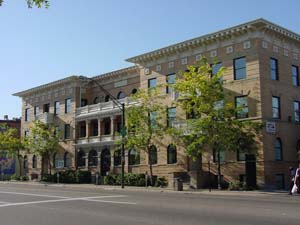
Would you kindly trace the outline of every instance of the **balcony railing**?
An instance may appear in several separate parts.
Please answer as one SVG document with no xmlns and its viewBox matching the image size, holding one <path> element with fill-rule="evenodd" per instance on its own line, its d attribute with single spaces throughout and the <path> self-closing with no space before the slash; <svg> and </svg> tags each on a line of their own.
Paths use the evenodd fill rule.
<svg viewBox="0 0 300 225">
<path fill-rule="evenodd" d="M 113 101 L 108 101 L 110 102 L 104 102 L 96 104 L 84 106 L 76 109 L 76 118 L 84 117 L 89 115 L 98 114 L 116 111 L 121 113 L 120 109 L 119 108 Z M 133 105 L 137 104 L 138 102 L 129 97 L 127 97 L 123 99 L 119 99 L 120 104 L 125 103 L 126 106 Z"/>
<path fill-rule="evenodd" d="M 41 122 L 46 124 L 53 123 L 54 114 L 52 113 L 44 112 L 46 113 L 41 113 L 36 115 L 35 117 L 35 121 L 36 120 L 42 121 Z"/>
<path fill-rule="evenodd" d="M 93 136 L 86 138 L 85 137 L 77 139 L 76 143 L 79 145 L 83 145 L 88 144 L 86 145 L 93 144 L 98 144 L 116 141 L 121 139 L 121 136 L 104 135 L 100 136 L 102 137 L 97 136 Z"/>
</svg>

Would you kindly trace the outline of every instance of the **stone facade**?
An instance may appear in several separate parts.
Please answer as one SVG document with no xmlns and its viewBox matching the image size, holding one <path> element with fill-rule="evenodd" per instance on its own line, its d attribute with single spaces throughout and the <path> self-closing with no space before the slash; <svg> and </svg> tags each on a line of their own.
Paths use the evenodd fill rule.
<svg viewBox="0 0 300 225">
<path fill-rule="evenodd" d="M 299 66 L 300 36 L 279 26 L 262 19 L 258 19 L 241 25 L 176 44 L 131 58 L 126 60 L 135 64 L 135 66 L 94 77 L 92 81 L 83 80 L 76 76 L 71 77 L 15 94 L 23 98 L 22 115 L 22 136 L 29 129 L 30 122 L 36 119 L 41 119 L 56 124 L 64 133 L 65 124 L 70 125 L 70 135 L 67 139 L 62 136 L 61 147 L 55 156 L 57 160 L 66 161 L 65 153 L 69 153 L 68 166 L 63 169 L 75 168 L 97 172 L 104 176 L 108 173 L 120 173 L 120 164 L 116 159 L 113 142 L 120 137 L 121 115 L 119 108 L 98 85 L 99 83 L 116 98 L 127 105 L 135 104 L 128 96 L 139 88 L 146 89 L 151 79 L 156 79 L 157 85 L 166 83 L 168 75 L 177 73 L 186 70 L 187 65 L 196 64 L 202 57 L 206 57 L 211 64 L 220 63 L 226 68 L 224 76 L 225 86 L 229 101 L 235 101 L 236 97 L 243 97 L 247 98 L 248 119 L 263 122 L 274 129 L 263 129 L 262 134 L 258 136 L 259 142 L 259 148 L 256 155 L 256 176 L 257 184 L 262 187 L 279 188 L 287 187 L 289 183 L 288 166 L 298 166 L 299 158 L 300 140 L 299 136 L 300 126 L 298 112 L 295 108 L 300 101 L 299 82 Z M 171 137 L 165 136 L 163 140 L 157 140 L 156 144 L 158 157 L 158 163 L 152 166 L 154 174 L 167 177 L 171 185 L 173 177 L 181 176 L 185 181 L 196 187 L 208 186 L 208 164 L 213 174 L 217 172 L 216 163 L 210 160 L 212 153 L 203 154 L 202 158 L 197 161 L 192 161 L 186 156 L 184 147 L 176 146 L 177 159 L 173 163 L 168 162 L 168 150 L 173 142 Z M 236 153 L 226 153 L 221 168 L 223 178 L 226 182 L 244 180 L 246 174 L 245 169 L 245 159 L 239 160 Z M 129 165 L 130 152 L 126 151 L 125 172 L 144 173 L 149 170 L 147 155 L 141 151 L 140 162 L 135 165 Z M 166 95 L 162 103 L 169 107 L 173 107 L 174 93 L 166 93 L 166 88 L 162 87 L 161 92 Z M 237 79 L 237 66 L 236 61 L 241 58 L 246 61 L 243 68 L 245 77 Z M 176 113 L 176 120 L 180 122 L 186 120 L 186 113 L 177 108 Z M 34 170 L 29 161 L 29 174 L 35 173 L 39 174 L 42 166 L 40 162 Z M 71 112 L 65 113 L 65 100 L 71 98 Z M 271 79 L 271 73 L 274 68 L 270 66 L 272 60 L 277 63 L 275 67 L 276 80 Z M 60 111 L 59 115 L 54 115 L 54 106 L 56 101 L 60 102 Z M 42 110 L 46 103 L 50 103 L 50 111 L 45 114 Z M 34 106 L 40 106 L 41 115 L 35 115 Z M 280 99 L 278 108 L 272 101 L 274 97 Z M 274 110 L 280 110 L 280 118 L 274 118 Z M 295 72 L 293 85 L 292 66 Z"/>
</svg>

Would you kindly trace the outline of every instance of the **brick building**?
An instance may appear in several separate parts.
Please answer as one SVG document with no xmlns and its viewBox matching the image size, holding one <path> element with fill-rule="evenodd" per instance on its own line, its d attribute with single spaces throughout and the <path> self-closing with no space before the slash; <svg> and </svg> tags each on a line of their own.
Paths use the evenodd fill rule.
<svg viewBox="0 0 300 225">
<path fill-rule="evenodd" d="M 169 46 L 128 59 L 126 60 L 135 64 L 135 66 L 94 77 L 93 78 L 108 90 L 117 98 L 129 105 L 134 103 L 128 96 L 139 88 L 147 88 L 166 83 L 172 83 L 178 71 L 184 71 L 187 65 L 197 63 L 203 55 L 214 65 L 214 70 L 223 65 L 226 69 L 224 77 L 226 91 L 231 93 L 230 98 L 235 104 L 244 108 L 243 118 L 265 122 L 267 126 L 263 129 L 257 154 L 253 173 L 259 186 L 267 188 L 285 188 L 289 183 L 288 167 L 299 165 L 300 136 L 299 138 L 300 125 L 299 110 L 300 106 L 299 75 L 300 35 L 272 23 L 263 19 L 259 19 L 250 22 Z M 99 88 L 95 82 L 84 82 L 77 76 L 73 76 L 14 94 L 23 98 L 22 113 L 22 135 L 25 135 L 32 120 L 39 119 L 45 122 L 53 123 L 60 127 L 62 134 L 61 148 L 53 156 L 53 163 L 55 168 L 57 162 L 62 162 L 64 168 L 76 168 L 100 173 L 104 176 L 107 172 L 114 173 L 120 172 L 120 160 L 114 150 L 114 140 L 120 137 L 116 135 L 120 129 L 121 113 L 111 100 Z M 196 161 L 189 160 L 182 147 L 172 145 L 172 139 L 166 136 L 163 141 L 157 143 L 157 164 L 152 166 L 154 174 L 165 176 L 170 180 L 175 176 L 179 176 L 196 187 L 201 187 L 207 185 L 207 179 L 208 161 L 211 157 L 205 154 Z M 245 166 L 245 153 L 225 153 L 222 157 L 221 171 L 225 181 L 244 180 L 246 175 Z M 140 152 L 140 157 L 135 157 L 138 152 L 132 151 L 126 151 L 126 171 L 132 172 L 143 173 L 148 170 L 148 161 L 147 156 Z M 179 123 L 185 120 L 185 113 L 171 105 L 175 94 L 162 89 L 165 94 L 164 104 L 168 107 L 168 116 L 174 117 Z M 41 169 L 43 160 L 39 159 L 34 169 L 30 160 L 37 157 L 29 155 L 29 174 L 39 174 Z M 212 173 L 216 174 L 216 165 L 213 159 L 212 166 Z"/>
</svg>

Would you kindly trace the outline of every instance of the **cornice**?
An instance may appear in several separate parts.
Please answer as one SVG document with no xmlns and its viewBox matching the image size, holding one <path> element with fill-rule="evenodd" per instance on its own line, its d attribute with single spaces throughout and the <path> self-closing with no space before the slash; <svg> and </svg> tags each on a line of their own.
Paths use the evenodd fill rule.
<svg viewBox="0 0 300 225">
<path fill-rule="evenodd" d="M 181 52 L 200 46 L 204 46 L 217 41 L 227 39 L 233 36 L 237 36 L 256 30 L 267 29 L 300 43 L 300 35 L 296 33 L 275 24 L 268 21 L 264 19 L 260 18 L 260 19 L 255 20 L 242 24 L 209 34 L 188 40 L 178 43 L 156 50 L 133 57 L 125 60 L 132 63 L 141 63 L 157 59 L 162 57 L 167 56 Z"/>
</svg>

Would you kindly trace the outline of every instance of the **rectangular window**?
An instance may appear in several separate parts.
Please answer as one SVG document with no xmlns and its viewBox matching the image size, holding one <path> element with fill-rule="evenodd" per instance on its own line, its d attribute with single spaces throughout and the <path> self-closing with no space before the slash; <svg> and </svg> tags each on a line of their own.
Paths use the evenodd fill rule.
<svg viewBox="0 0 300 225">
<path fill-rule="evenodd" d="M 157 85 L 157 79 L 155 78 L 151 78 L 153 79 L 149 79 L 148 82 L 148 88 L 155 88 Z"/>
<path fill-rule="evenodd" d="M 236 117 L 239 119 L 242 118 L 247 118 L 248 116 L 249 109 L 248 108 L 248 101 L 247 96 L 237 96 L 239 97 L 235 97 L 235 105 L 237 109 Z"/>
<path fill-rule="evenodd" d="M 292 69 L 292 77 L 293 85 L 295 86 L 299 86 L 299 70 L 298 66 L 294 66 L 293 64 Z"/>
<path fill-rule="evenodd" d="M 35 116 L 39 114 L 39 106 L 35 106 L 34 109 L 34 114 Z"/>
<path fill-rule="evenodd" d="M 246 153 L 239 150 L 237 152 L 237 161 L 245 161 L 246 159 Z"/>
<path fill-rule="evenodd" d="M 168 108 L 167 113 L 167 126 L 170 127 L 171 127 L 173 122 L 176 121 L 176 107 L 170 107 L 172 108 Z"/>
<path fill-rule="evenodd" d="M 271 80 L 279 80 L 278 73 L 278 63 L 277 59 L 271 58 L 270 59 L 270 70 Z"/>
<path fill-rule="evenodd" d="M 65 124 L 64 131 L 64 139 L 70 139 L 70 124 Z"/>
<path fill-rule="evenodd" d="M 27 108 L 25 110 L 25 121 L 29 121 L 30 117 L 30 110 L 31 109 Z"/>
<path fill-rule="evenodd" d="M 300 110 L 299 112 L 300 108 L 300 102 L 298 101 L 294 101 L 294 118 L 295 122 L 300 122 L 300 116 L 299 118 L 300 114 Z"/>
<path fill-rule="evenodd" d="M 45 113 L 49 113 L 50 109 L 50 103 L 46 103 L 48 104 L 44 104 L 43 109 L 44 114 Z"/>
<path fill-rule="evenodd" d="M 59 101 L 55 101 L 54 106 L 54 114 L 57 115 L 60 113 L 60 102 Z"/>
<path fill-rule="evenodd" d="M 69 98 L 67 99 L 65 99 L 65 113 L 70 113 L 71 111 L 71 99 Z"/>
<path fill-rule="evenodd" d="M 246 77 L 246 58 L 244 57 L 240 57 L 242 58 L 238 58 L 234 59 L 234 80 L 236 80 L 245 79 Z"/>
<path fill-rule="evenodd" d="M 213 151 L 213 162 L 218 162 L 218 151 L 214 150 Z M 224 162 L 225 160 L 225 152 L 223 151 L 219 151 L 220 155 L 220 162 Z"/>
<path fill-rule="evenodd" d="M 222 66 L 222 64 L 223 63 L 219 62 L 215 64 L 212 64 L 211 67 L 211 74 L 212 76 L 216 75 L 218 71 L 219 71 Z"/>
<path fill-rule="evenodd" d="M 24 131 L 24 135 L 26 138 L 29 134 L 29 131 L 27 130 Z"/>
<path fill-rule="evenodd" d="M 274 96 L 272 96 L 272 118 L 276 119 L 280 119 L 280 97 Z"/>
<path fill-rule="evenodd" d="M 150 112 L 149 114 L 150 124 L 152 128 L 155 128 L 156 126 L 157 112 Z"/>
<path fill-rule="evenodd" d="M 172 88 L 171 87 L 175 82 L 176 78 L 176 74 L 174 73 L 172 74 L 167 75 L 167 79 L 166 80 L 167 82 L 166 93 L 170 93 L 172 92 Z"/>
</svg>

